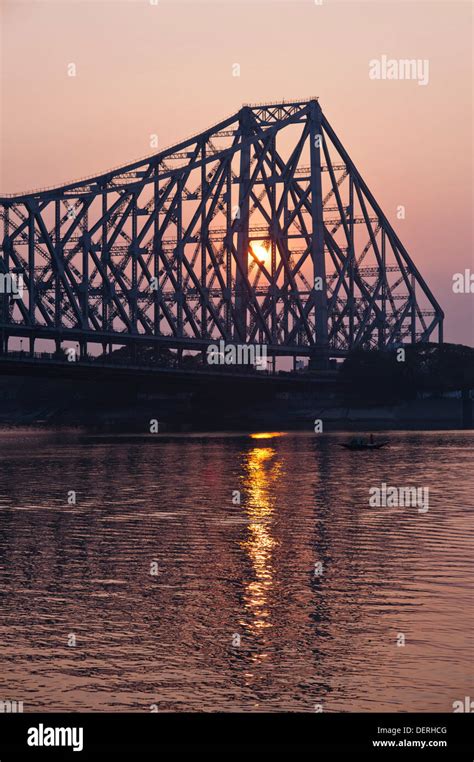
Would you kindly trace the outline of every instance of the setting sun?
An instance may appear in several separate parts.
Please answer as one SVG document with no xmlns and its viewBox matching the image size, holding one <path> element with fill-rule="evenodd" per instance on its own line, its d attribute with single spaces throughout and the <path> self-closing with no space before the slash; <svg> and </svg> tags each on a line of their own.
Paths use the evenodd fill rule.
<svg viewBox="0 0 474 762">
<path fill-rule="evenodd" d="M 263 242 L 256 241 L 251 243 L 251 252 L 258 261 L 259 265 L 269 265 L 271 261 L 271 251 L 267 248 Z M 254 262 L 255 260 L 251 257 Z"/>
</svg>

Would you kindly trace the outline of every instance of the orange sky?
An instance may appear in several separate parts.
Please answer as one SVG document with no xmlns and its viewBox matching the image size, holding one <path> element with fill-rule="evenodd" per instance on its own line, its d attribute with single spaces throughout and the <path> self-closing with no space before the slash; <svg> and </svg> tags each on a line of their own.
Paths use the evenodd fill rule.
<svg viewBox="0 0 474 762">
<path fill-rule="evenodd" d="M 150 135 L 156 133 L 161 148 L 197 132 L 239 109 L 242 103 L 319 96 L 322 108 L 446 313 L 445 340 L 473 344 L 474 294 L 452 294 L 452 274 L 474 268 L 472 241 L 472 5 L 468 2 L 371 2 L 324 0 L 320 6 L 311 0 L 222 0 L 218 2 L 154 0 L 2 0 L 0 192 L 23 191 L 89 175 L 151 153 Z M 423 87 L 414 81 L 370 80 L 369 60 L 385 55 L 391 58 L 429 59 L 429 83 Z M 395 210 L 403 203 L 407 219 L 398 221 Z M 67 65 L 76 64 L 77 77 L 67 77 Z M 232 65 L 240 63 L 241 77 L 232 77 Z"/>
</svg>

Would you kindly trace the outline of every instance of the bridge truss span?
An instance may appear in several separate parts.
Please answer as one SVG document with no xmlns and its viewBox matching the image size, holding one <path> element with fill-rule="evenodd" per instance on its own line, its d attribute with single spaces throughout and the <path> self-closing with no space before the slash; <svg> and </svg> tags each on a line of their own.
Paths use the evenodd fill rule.
<svg viewBox="0 0 474 762">
<path fill-rule="evenodd" d="M 7 352 L 15 338 L 28 338 L 30 353 L 42 342 L 77 342 L 85 353 L 92 343 L 103 347 L 120 346 L 202 351 L 214 341 L 266 344 L 270 355 L 342 357 L 355 347 L 389 348 L 410 342 L 427 341 L 436 329 L 442 341 L 443 312 L 323 113 L 316 98 L 308 101 L 243 107 L 237 113 L 204 132 L 145 159 L 89 179 L 38 192 L 1 198 L 0 315 L 1 352 Z M 16 277 L 22 285 L 19 294 L 6 287 Z"/>
</svg>

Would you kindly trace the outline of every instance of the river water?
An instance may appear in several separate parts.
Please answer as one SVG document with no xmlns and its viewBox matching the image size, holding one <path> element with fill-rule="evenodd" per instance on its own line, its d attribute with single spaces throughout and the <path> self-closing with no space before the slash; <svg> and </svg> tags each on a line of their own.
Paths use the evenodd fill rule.
<svg viewBox="0 0 474 762">
<path fill-rule="evenodd" d="M 376 452 L 350 452 L 338 446 L 347 436 L 281 432 L 202 434 L 94 437 L 83 433 L 23 430 L 1 432 L 0 538 L 1 564 L 0 700 L 24 701 L 24 711 L 319 711 L 452 711 L 452 703 L 471 694 L 473 599 L 473 480 L 474 432 L 390 432 L 390 446 Z M 429 508 L 369 506 L 369 489 L 382 485 L 429 488 Z"/>
</svg>

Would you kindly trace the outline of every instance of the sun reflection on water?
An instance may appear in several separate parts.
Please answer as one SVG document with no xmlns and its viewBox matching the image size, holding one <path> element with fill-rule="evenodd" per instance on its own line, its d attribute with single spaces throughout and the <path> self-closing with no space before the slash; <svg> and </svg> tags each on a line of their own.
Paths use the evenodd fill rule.
<svg viewBox="0 0 474 762">
<path fill-rule="evenodd" d="M 251 439 L 257 440 L 264 439 L 270 439 L 284 436 L 284 432 L 259 432 L 257 433 L 253 433 L 249 435 Z"/>
<path fill-rule="evenodd" d="M 262 635 L 266 629 L 272 627 L 270 619 L 269 596 L 274 584 L 275 571 L 273 553 L 277 543 L 272 533 L 272 526 L 275 509 L 274 489 L 281 473 L 281 465 L 276 459 L 276 450 L 272 447 L 257 446 L 251 449 L 246 455 L 244 465 L 246 473 L 245 484 L 248 496 L 246 504 L 246 511 L 248 518 L 248 539 L 242 543 L 248 554 L 253 570 L 253 577 L 245 585 L 245 604 L 251 616 L 247 625 L 254 636 Z M 254 656 L 254 661 L 262 661 L 267 655 L 261 651 Z"/>
</svg>

